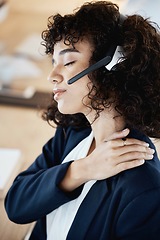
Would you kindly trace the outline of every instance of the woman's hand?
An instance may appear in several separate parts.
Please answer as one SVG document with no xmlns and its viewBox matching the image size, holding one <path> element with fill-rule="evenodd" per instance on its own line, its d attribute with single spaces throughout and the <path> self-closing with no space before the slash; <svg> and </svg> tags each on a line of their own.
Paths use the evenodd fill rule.
<svg viewBox="0 0 160 240">
<path fill-rule="evenodd" d="M 61 188 L 66 191 L 71 191 L 75 189 L 84 183 L 90 180 L 102 180 L 108 178 L 117 174 L 125 170 L 140 166 L 140 165 L 144 164 L 145 160 L 150 160 L 153 158 L 154 150 L 149 148 L 149 144 L 139 140 L 132 138 L 126 138 L 129 133 L 129 128 L 119 132 L 116 132 L 109 137 L 111 138 L 106 139 L 98 146 L 86 157 L 72 162 L 65 176 L 60 185 Z"/>
<path fill-rule="evenodd" d="M 122 130 L 124 131 L 114 133 L 109 139 L 107 139 L 97 147 L 95 149 L 85 160 L 86 164 L 85 168 L 87 172 L 86 176 L 88 176 L 88 180 L 94 179 L 97 180 L 102 180 L 117 174 L 122 171 L 136 167 L 142 165 L 146 160 L 150 160 L 153 158 L 154 150 L 149 148 L 148 143 L 132 138 L 126 138 L 129 133 L 129 129 Z"/>
</svg>

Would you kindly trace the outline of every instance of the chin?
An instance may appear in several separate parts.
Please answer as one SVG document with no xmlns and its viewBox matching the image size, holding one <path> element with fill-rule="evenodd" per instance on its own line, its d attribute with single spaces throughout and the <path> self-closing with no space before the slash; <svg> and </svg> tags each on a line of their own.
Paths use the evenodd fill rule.
<svg viewBox="0 0 160 240">
<path fill-rule="evenodd" d="M 77 105 L 73 106 L 73 102 L 71 105 L 71 103 L 69 104 L 58 104 L 58 109 L 60 113 L 65 114 L 72 114 L 83 113 L 84 112 L 84 108 L 83 110 L 82 106 L 75 106 Z"/>
</svg>

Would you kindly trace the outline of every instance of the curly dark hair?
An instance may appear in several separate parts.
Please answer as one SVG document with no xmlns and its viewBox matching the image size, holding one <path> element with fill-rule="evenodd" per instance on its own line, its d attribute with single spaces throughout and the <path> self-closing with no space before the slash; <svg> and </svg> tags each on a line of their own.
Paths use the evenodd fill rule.
<svg viewBox="0 0 160 240">
<path fill-rule="evenodd" d="M 63 39 L 65 44 L 73 45 L 81 39 L 86 38 L 94 45 L 94 51 L 90 61 L 90 65 L 104 57 L 110 45 L 118 40 L 122 47 L 123 59 L 118 63 L 113 71 L 107 71 L 105 67 L 102 67 L 88 75 L 93 83 L 93 87 L 89 94 L 91 101 L 91 107 L 95 109 L 98 117 L 100 112 L 107 107 L 114 103 L 115 108 L 119 114 L 123 115 L 127 126 L 137 129 L 151 137 L 160 137 L 160 95 L 159 91 L 160 87 L 160 36 L 158 30 L 157 25 L 139 15 L 127 16 L 121 27 L 118 26 L 120 17 L 119 8 L 117 5 L 107 1 L 98 1 L 84 4 L 72 14 L 63 16 L 59 14 L 49 17 L 47 30 L 42 32 L 43 45 L 45 46 L 46 54 L 53 54 L 55 44 Z M 79 113 L 71 115 L 66 115 L 62 114 L 58 111 L 56 102 L 53 100 L 44 113 L 43 118 L 49 122 L 52 121 L 58 125 L 66 126 L 69 125 L 84 127 L 89 124 L 84 115 Z M 95 94 L 92 94 L 93 89 Z"/>
</svg>

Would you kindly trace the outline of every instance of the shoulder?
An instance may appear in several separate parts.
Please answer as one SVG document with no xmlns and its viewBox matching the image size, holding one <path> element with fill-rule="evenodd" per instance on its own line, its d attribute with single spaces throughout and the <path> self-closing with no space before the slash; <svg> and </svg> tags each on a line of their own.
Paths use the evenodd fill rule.
<svg viewBox="0 0 160 240">
<path fill-rule="evenodd" d="M 125 171 L 121 173 L 117 176 L 117 183 L 119 187 L 119 188 L 123 188 L 126 190 L 124 191 L 132 192 L 132 194 L 139 194 L 146 191 L 157 188 L 158 189 L 159 188 L 160 190 L 160 162 L 156 162 L 160 160 L 157 160 L 155 157 L 153 160 L 147 161 L 141 166 L 128 170 Z"/>
<path fill-rule="evenodd" d="M 130 202 L 133 198 L 134 199 L 138 196 L 145 194 L 147 192 L 151 192 L 156 190 L 159 195 L 159 199 L 160 197 L 160 162 L 158 158 L 156 151 L 152 160 L 148 160 L 142 165 L 138 167 L 124 171 L 115 176 L 114 175 L 111 181 L 118 195 L 121 191 L 125 193 L 125 201 L 126 201 Z M 131 137 L 134 137 L 144 141 L 148 142 L 151 147 L 155 149 L 154 145 L 148 137 L 142 134 L 136 134 L 138 133 L 132 131 L 131 133 Z"/>
<path fill-rule="evenodd" d="M 113 187 L 114 191 L 114 197 L 117 199 L 121 199 L 119 205 L 121 205 L 121 209 L 126 209 L 127 206 L 133 207 L 132 210 L 137 202 L 142 208 L 142 204 L 144 207 L 144 202 L 148 202 L 145 204 L 149 204 L 150 202 L 154 202 L 154 203 L 159 205 L 160 193 L 160 164 L 159 160 L 155 157 L 153 160 L 147 161 L 143 165 L 120 173 L 111 180 L 111 186 Z"/>
</svg>

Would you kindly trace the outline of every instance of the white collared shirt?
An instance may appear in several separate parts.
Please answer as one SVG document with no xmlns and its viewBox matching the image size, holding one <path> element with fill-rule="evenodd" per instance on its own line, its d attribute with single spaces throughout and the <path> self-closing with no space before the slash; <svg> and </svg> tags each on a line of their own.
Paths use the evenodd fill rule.
<svg viewBox="0 0 160 240">
<path fill-rule="evenodd" d="M 92 186 L 92 185 L 97 181 L 93 180 L 86 183 L 85 184 L 83 189 L 79 197 L 69 202 L 64 204 L 47 215 L 47 240 L 65 240 L 76 215 L 77 212 L 82 202 L 86 196 Z M 62 163 L 62 164 L 66 162 L 71 161 L 71 159 L 77 160 L 78 159 L 86 157 L 90 147 L 93 140 L 93 132 L 91 132 L 89 136 L 84 139 L 67 155 Z"/>
</svg>

